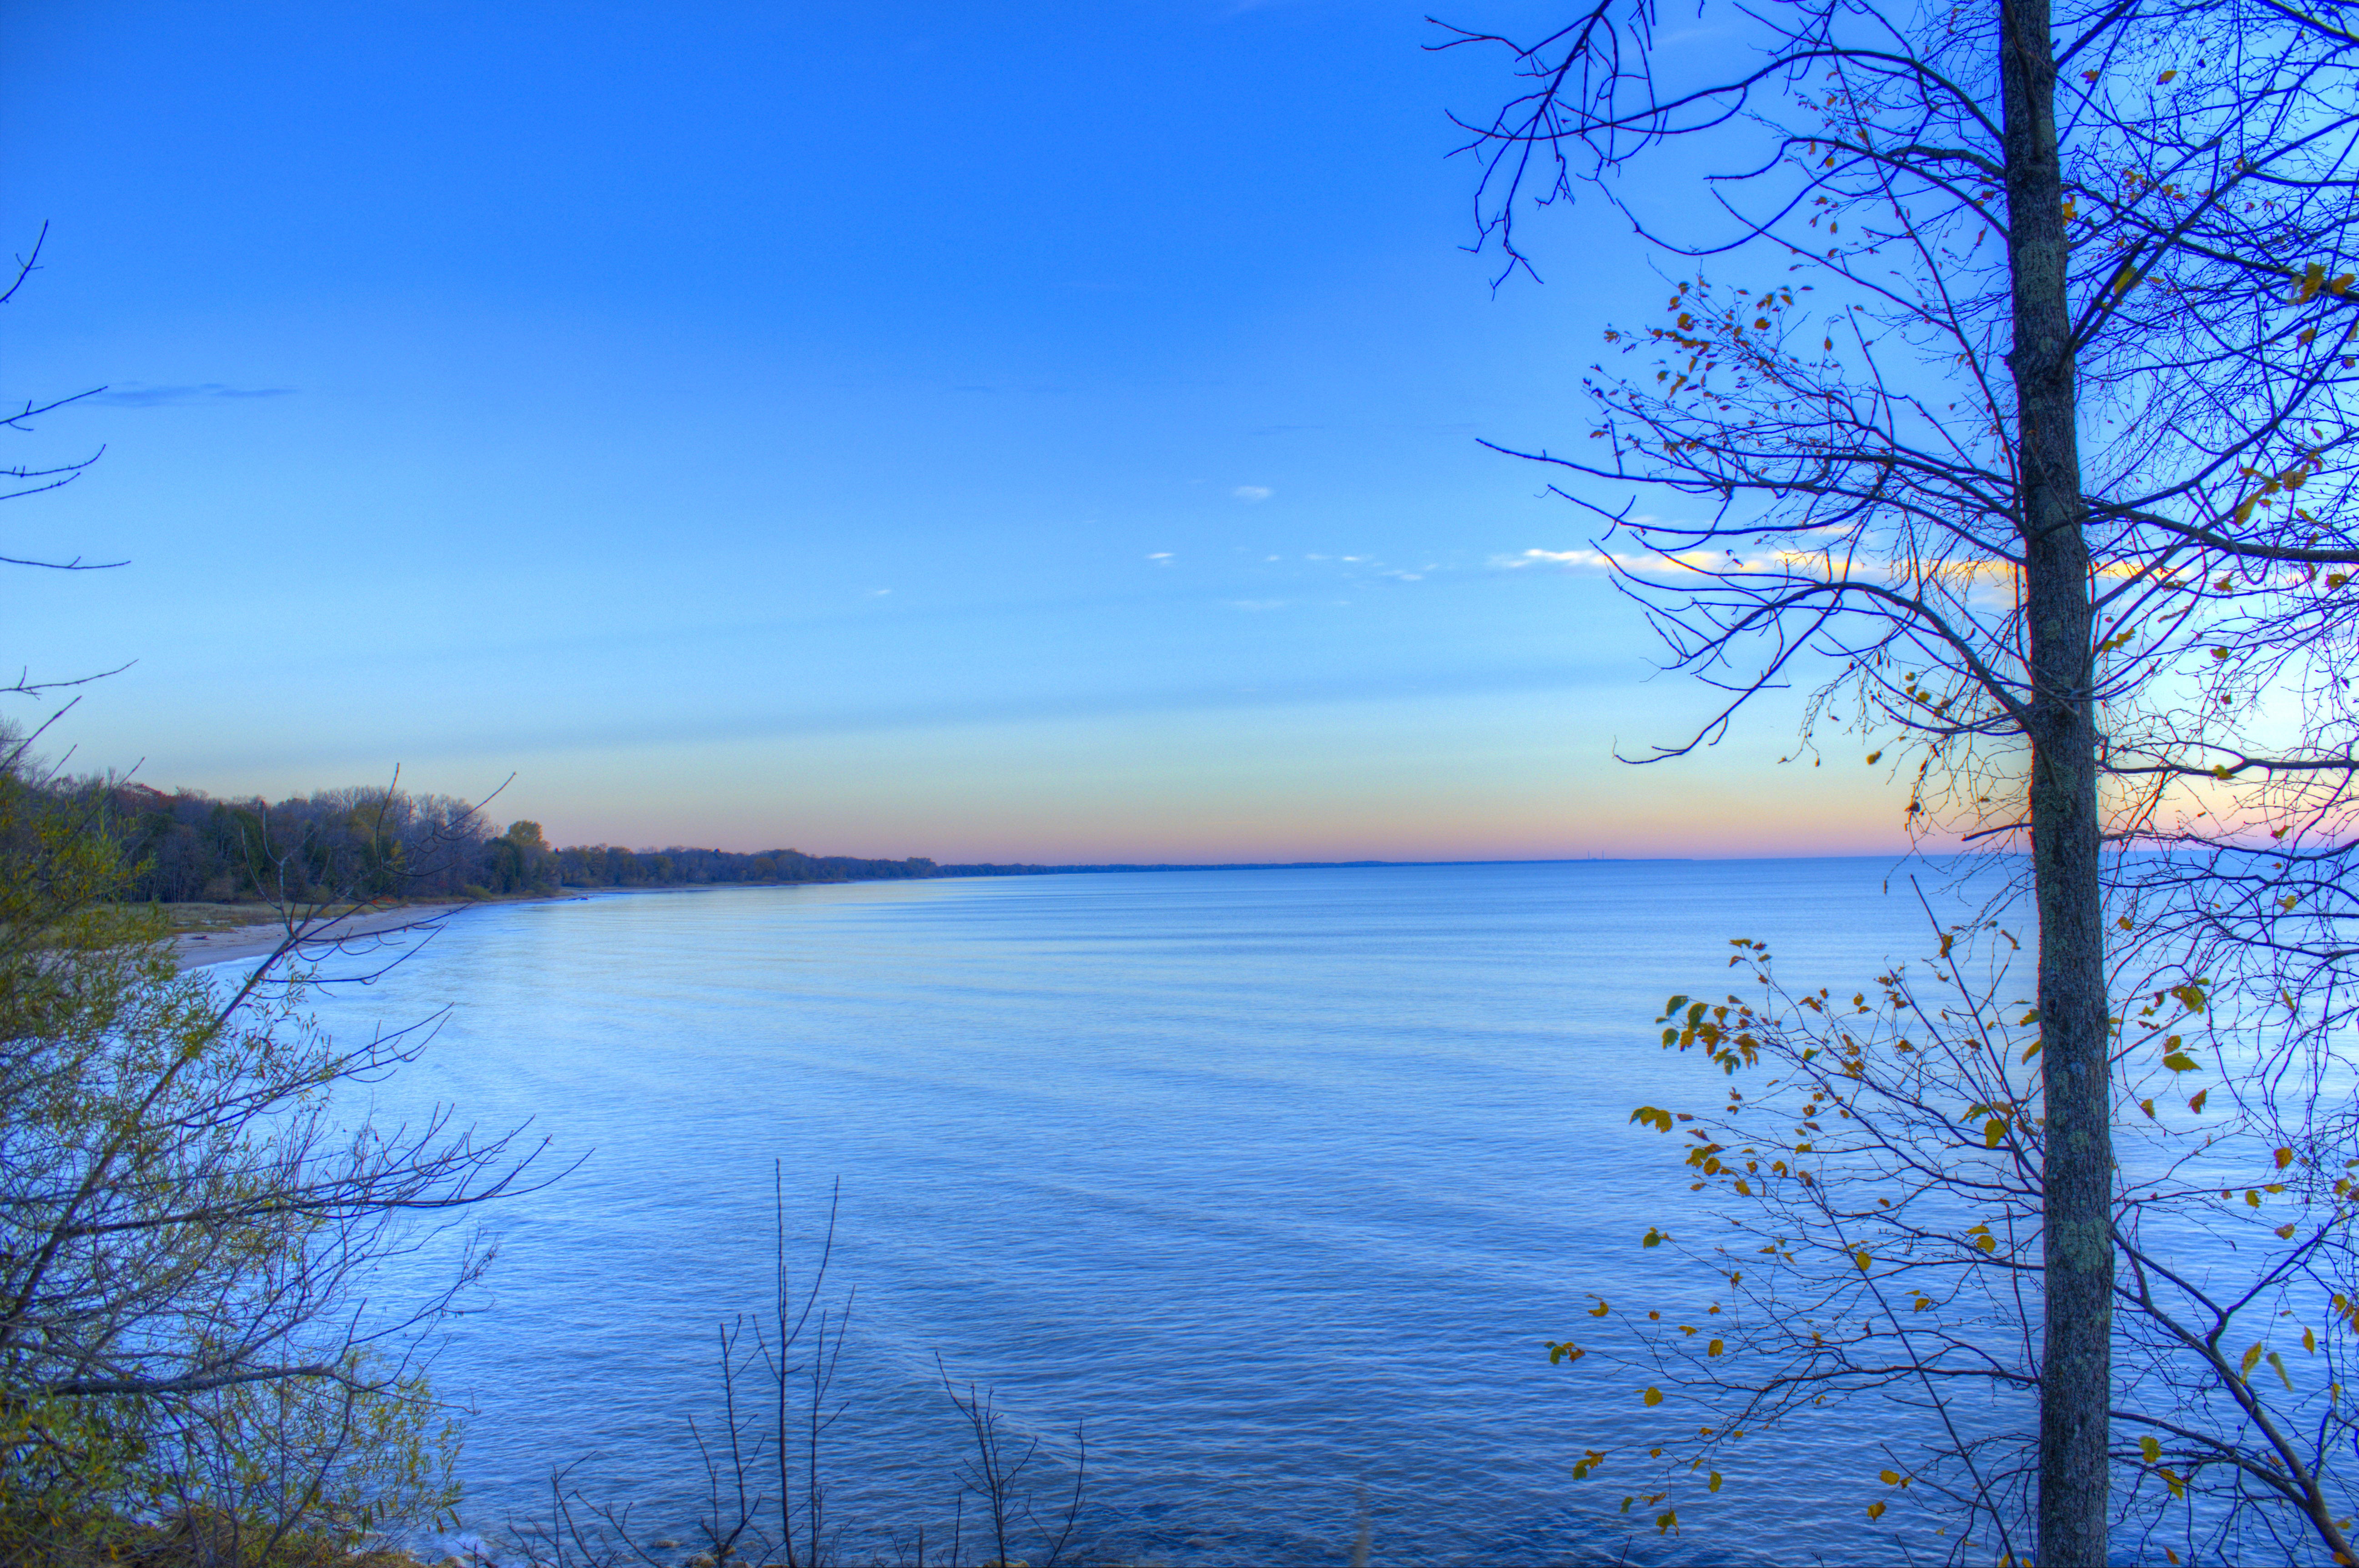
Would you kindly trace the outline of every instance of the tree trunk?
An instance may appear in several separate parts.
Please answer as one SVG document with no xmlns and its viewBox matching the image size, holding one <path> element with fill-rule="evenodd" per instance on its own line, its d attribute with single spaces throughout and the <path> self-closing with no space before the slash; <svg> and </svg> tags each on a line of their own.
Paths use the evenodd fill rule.
<svg viewBox="0 0 2359 1568">
<path fill-rule="evenodd" d="M 2106 1560 L 2108 1409 L 2114 1258 L 2110 1236 L 2112 1171 L 2094 717 L 2091 695 L 2093 610 L 2089 556 L 2082 530 L 2066 243 L 2054 103 L 2056 77 L 2049 0 L 2002 0 L 2001 39 L 2014 346 L 2010 360 L 2017 399 L 2019 495 L 2030 684 L 2030 817 L 2038 933 L 2038 990 L 2046 1123 L 2043 1168 L 2045 1315 L 2041 1369 L 2037 1561 L 2045 1568 L 2101 1568 Z"/>
</svg>

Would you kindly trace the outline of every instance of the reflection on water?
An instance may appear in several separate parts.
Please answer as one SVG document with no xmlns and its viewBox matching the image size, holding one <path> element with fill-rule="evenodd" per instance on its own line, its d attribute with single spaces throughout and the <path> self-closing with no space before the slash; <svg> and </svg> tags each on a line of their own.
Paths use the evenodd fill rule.
<svg viewBox="0 0 2359 1568">
<path fill-rule="evenodd" d="M 1666 1563 L 1875 1556 L 1856 1533 L 1868 1434 L 1836 1427 L 1772 1452 L 1666 1541 L 1623 1518 L 1614 1480 L 1571 1481 L 1568 1457 L 1644 1432 L 1636 1391 L 1545 1358 L 1598 1292 L 1680 1291 L 1639 1261 L 1638 1235 L 1688 1197 L 1671 1157 L 1626 1119 L 1634 1105 L 1691 1090 L 1648 1027 L 1667 993 L 1712 989 L 1735 934 L 1767 939 L 1789 981 L 1853 985 L 1926 945 L 1924 912 L 1888 861 L 1561 865 L 1116 875 L 614 896 L 474 910 L 379 985 L 323 1001 L 324 1020 L 343 1030 L 455 1007 L 426 1062 L 379 1093 L 393 1116 L 443 1098 L 490 1127 L 531 1118 L 581 1170 L 492 1216 L 503 1250 L 484 1310 L 459 1324 L 439 1363 L 440 1386 L 477 1407 L 463 1467 L 476 1528 L 538 1506 L 550 1464 L 586 1456 L 658 1535 L 688 1540 L 701 1477 L 683 1420 L 712 1415 L 713 1324 L 768 1301 L 772 1161 L 783 1161 L 791 1224 L 806 1247 L 840 1179 L 843 1203 L 832 1281 L 858 1293 L 830 1461 L 849 1555 L 951 1518 L 957 1431 L 933 1365 L 995 1388 L 1012 1421 L 1058 1444 L 1086 1417 L 1093 1483 L 1085 1531 L 1101 1547 L 1165 1563 L 1346 1562 L 1364 1502 L 1376 1563 L 1557 1563 L 1617 1555 Z"/>
</svg>

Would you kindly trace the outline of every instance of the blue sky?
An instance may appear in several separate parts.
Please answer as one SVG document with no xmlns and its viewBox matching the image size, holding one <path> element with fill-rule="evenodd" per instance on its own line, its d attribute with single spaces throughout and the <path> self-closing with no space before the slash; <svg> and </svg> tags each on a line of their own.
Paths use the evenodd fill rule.
<svg viewBox="0 0 2359 1568">
<path fill-rule="evenodd" d="M 0 240 L 20 250 L 49 223 L 44 269 L 0 319 L 5 397 L 110 387 L 14 444 L 10 462 L 106 452 L 70 490 L 8 505 L 8 551 L 129 560 L 120 572 L 0 578 L 18 663 L 65 675 L 135 659 L 59 726 L 76 764 L 231 794 L 402 779 L 472 799 L 515 773 L 498 813 L 538 817 L 561 839 L 1047 860 L 1776 853 L 1897 844 L 1898 804 L 1859 768 L 1778 768 L 1791 718 L 1769 709 L 1715 753 L 1666 768 L 1615 764 L 1703 712 L 1701 693 L 1651 669 L 1645 626 L 1596 574 L 1502 563 L 1583 544 L 1589 531 L 1535 472 L 1475 443 L 1566 444 L 1583 428 L 1579 382 L 1604 324 L 1659 306 L 1660 280 L 1602 202 L 1558 217 L 1541 244 L 1548 283 L 1491 289 L 1494 258 L 1465 255 L 1471 181 L 1444 111 L 1484 109 L 1506 81 L 1496 58 L 1432 54 L 1418 6 L 1198 0 L 1049 5 L 20 4 L 2 12 Z M 1520 31 L 1549 9 L 1489 0 L 1463 19 Z"/>
</svg>

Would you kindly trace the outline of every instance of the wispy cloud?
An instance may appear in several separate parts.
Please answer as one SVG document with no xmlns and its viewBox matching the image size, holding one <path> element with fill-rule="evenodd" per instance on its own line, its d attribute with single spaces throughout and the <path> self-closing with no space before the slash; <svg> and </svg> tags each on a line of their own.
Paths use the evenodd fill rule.
<svg viewBox="0 0 2359 1568">
<path fill-rule="evenodd" d="M 970 688 L 937 694 L 868 695 L 840 702 L 760 710 L 693 708 L 660 714 L 554 713 L 470 730 L 427 724 L 417 754 L 445 757 L 496 757 L 507 761 L 524 751 L 670 746 L 693 741 L 743 742 L 758 738 L 957 729 L 1004 724 L 1068 724 L 1126 716 L 1347 703 L 1426 702 L 1476 695 L 1594 691 L 1627 682 L 1624 663 L 1474 664 L 1303 675 L 1244 688 L 1211 681 L 1145 687 L 1125 684 L 1030 694 L 995 693 Z M 343 755 L 374 759 L 387 745 L 382 732 L 356 733 L 348 743 L 342 735 L 314 735 L 283 752 L 245 747 L 227 754 L 238 766 L 288 756 L 315 767 Z"/>
<path fill-rule="evenodd" d="M 1256 485 L 1238 485 L 1231 493 L 1235 498 L 1248 502 L 1259 502 L 1268 500 L 1274 493 L 1270 487 Z"/>
<path fill-rule="evenodd" d="M 1519 555 L 1501 555 L 1493 557 L 1491 563 L 1495 569 L 1518 570 L 1538 567 L 1552 567 L 1562 571 L 1603 570 L 1608 564 L 1606 556 L 1593 550 L 1551 550 L 1539 549 L 1527 549 Z"/>
<path fill-rule="evenodd" d="M 1173 552 L 1166 551 L 1150 552 L 1146 559 L 1161 567 L 1168 567 L 1174 558 Z"/>
<path fill-rule="evenodd" d="M 1229 607 L 1242 611 L 1256 612 L 1275 610 L 1285 606 L 1288 601 L 1281 599 L 1262 600 L 1237 600 L 1224 601 Z"/>
<path fill-rule="evenodd" d="M 1698 548 L 1667 554 L 1636 553 L 1620 558 L 1621 565 L 1642 575 L 1680 572 L 1798 577 L 1827 582 L 1888 583 L 1908 581 L 1940 585 L 1956 593 L 2006 592 L 2014 567 L 2006 561 L 1973 559 L 1925 563 L 1912 568 L 1864 554 L 1857 558 L 1809 549 L 1768 549 L 1745 557 L 1720 548 Z M 1615 560 L 1598 550 L 1527 549 L 1520 553 L 1493 556 L 1489 564 L 1501 572 L 1549 567 L 1567 573 L 1612 571 Z"/>
<path fill-rule="evenodd" d="M 1403 583 L 1417 583 L 1442 570 L 1438 562 L 1427 562 L 1421 566 L 1407 568 L 1395 566 L 1375 556 L 1353 554 L 1335 555 L 1310 551 L 1302 556 L 1302 561 L 1346 568 L 1349 576 L 1356 580 L 1364 580 L 1371 577 L 1395 580 Z M 1281 560 L 1277 555 L 1265 557 L 1266 561 L 1276 562 Z"/>
<path fill-rule="evenodd" d="M 94 396 L 94 402 L 122 407 L 147 408 L 219 399 L 266 398 L 294 395 L 291 387 L 243 388 L 218 383 L 175 386 L 156 386 L 134 382 L 113 387 Z"/>
</svg>

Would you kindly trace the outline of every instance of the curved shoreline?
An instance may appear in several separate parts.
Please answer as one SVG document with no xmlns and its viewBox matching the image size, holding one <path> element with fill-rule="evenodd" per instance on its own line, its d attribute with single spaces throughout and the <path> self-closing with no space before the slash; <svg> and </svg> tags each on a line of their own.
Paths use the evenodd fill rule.
<svg viewBox="0 0 2359 1568">
<path fill-rule="evenodd" d="M 474 905 L 471 902 L 458 901 L 376 909 L 319 921 L 304 934 L 300 947 L 318 950 L 366 936 L 383 938 L 435 925 Z M 271 919 L 247 927 L 201 933 L 182 933 L 172 938 L 177 968 L 183 970 L 264 958 L 276 952 L 288 939 L 289 928 L 284 919 Z"/>
</svg>

